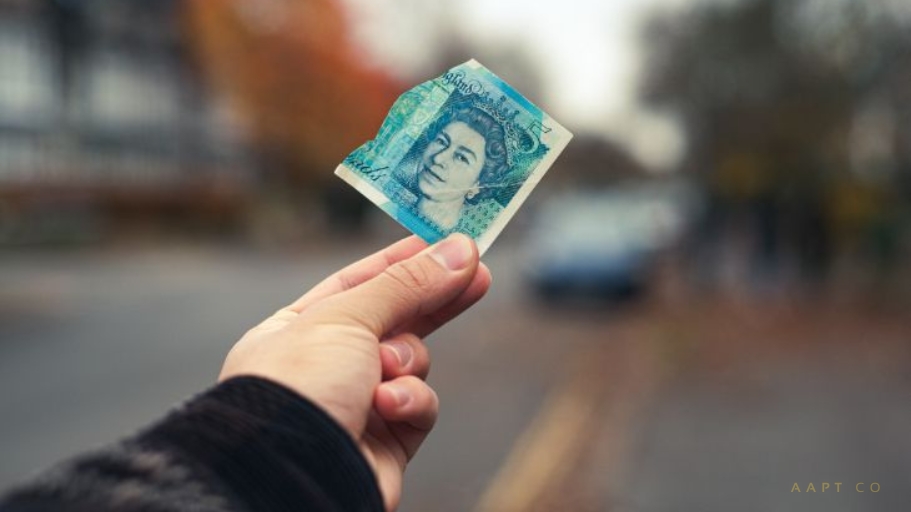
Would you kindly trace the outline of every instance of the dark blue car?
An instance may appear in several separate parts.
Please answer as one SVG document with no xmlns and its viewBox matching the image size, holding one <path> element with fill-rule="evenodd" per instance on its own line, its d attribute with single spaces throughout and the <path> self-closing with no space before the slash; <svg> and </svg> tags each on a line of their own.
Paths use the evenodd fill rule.
<svg viewBox="0 0 911 512">
<path fill-rule="evenodd" d="M 656 256 L 680 235 L 684 226 L 686 195 L 682 187 L 650 184 L 599 191 L 580 191 L 565 193 L 548 199 L 538 211 L 531 228 L 524 252 L 527 256 L 526 275 L 535 291 L 545 299 L 560 299 L 579 296 L 614 299 L 624 299 L 637 296 L 647 287 Z"/>
</svg>

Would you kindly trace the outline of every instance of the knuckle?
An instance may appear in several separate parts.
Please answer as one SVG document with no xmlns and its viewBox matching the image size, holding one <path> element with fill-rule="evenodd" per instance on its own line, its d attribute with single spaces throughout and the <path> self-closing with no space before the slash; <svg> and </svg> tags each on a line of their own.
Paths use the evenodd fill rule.
<svg viewBox="0 0 911 512">
<path fill-rule="evenodd" d="M 434 426 L 438 418 L 440 404 L 438 395 L 432 387 L 427 386 L 428 397 L 427 398 L 425 426 L 428 430 Z"/>
<path fill-rule="evenodd" d="M 439 409 L 440 401 L 438 395 L 434 389 L 428 385 L 428 391 L 429 389 L 431 407 L 435 411 Z"/>
<path fill-rule="evenodd" d="M 425 406 L 431 410 L 435 410 L 439 404 L 439 398 L 435 391 L 428 383 L 416 376 L 408 376 L 409 385 L 414 389 L 415 395 L 421 397 L 421 401 Z"/>
<path fill-rule="evenodd" d="M 432 366 L 431 359 L 427 357 L 423 366 L 419 371 L 418 376 L 423 379 L 427 379 L 430 373 Z"/>
<path fill-rule="evenodd" d="M 347 290 L 353 288 L 358 285 L 361 281 L 354 276 L 345 272 L 341 272 L 334 277 L 334 278 L 340 290 Z"/>
<path fill-rule="evenodd" d="M 389 278 L 398 284 L 402 288 L 411 292 L 421 292 L 426 291 L 432 287 L 433 283 L 433 277 L 432 273 L 426 266 L 416 262 L 410 261 L 388 267 L 385 272 Z"/>
<path fill-rule="evenodd" d="M 431 366 L 431 360 L 430 353 L 427 347 L 419 338 L 415 337 L 415 339 L 411 341 L 414 355 L 412 363 L 412 370 L 417 377 L 421 379 L 426 379 L 429 374 Z"/>
</svg>

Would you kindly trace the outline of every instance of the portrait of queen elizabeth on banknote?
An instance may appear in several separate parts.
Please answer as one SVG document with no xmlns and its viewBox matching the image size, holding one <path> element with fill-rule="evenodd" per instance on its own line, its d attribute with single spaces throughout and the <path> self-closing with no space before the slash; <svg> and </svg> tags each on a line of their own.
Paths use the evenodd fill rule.
<svg viewBox="0 0 911 512">
<path fill-rule="evenodd" d="M 423 83 L 403 94 L 393 105 L 376 138 L 357 149 L 335 170 L 337 174 L 411 231 L 432 243 L 455 231 L 464 233 L 475 239 L 482 254 L 487 249 L 572 137 L 569 132 L 480 64 L 472 60 L 431 81 Z"/>
</svg>

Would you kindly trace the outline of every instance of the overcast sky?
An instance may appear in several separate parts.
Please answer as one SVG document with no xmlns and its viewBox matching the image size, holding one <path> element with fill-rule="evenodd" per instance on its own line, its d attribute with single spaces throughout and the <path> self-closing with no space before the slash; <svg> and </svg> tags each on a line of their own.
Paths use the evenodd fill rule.
<svg viewBox="0 0 911 512">
<path fill-rule="evenodd" d="M 473 43 L 487 47 L 498 45 L 524 48 L 539 70 L 543 85 L 541 107 L 572 131 L 595 131 L 607 135 L 625 145 L 645 164 L 658 168 L 670 166 L 681 153 L 683 141 L 673 123 L 663 117 L 643 110 L 637 103 L 635 95 L 641 55 L 637 42 L 639 28 L 645 15 L 657 9 L 673 8 L 695 2 L 686 0 L 562 0 L 558 1 L 509 0 L 344 0 L 352 7 L 356 34 L 367 52 L 380 63 L 407 80 L 421 80 L 445 41 L 441 33 L 457 33 Z"/>
</svg>

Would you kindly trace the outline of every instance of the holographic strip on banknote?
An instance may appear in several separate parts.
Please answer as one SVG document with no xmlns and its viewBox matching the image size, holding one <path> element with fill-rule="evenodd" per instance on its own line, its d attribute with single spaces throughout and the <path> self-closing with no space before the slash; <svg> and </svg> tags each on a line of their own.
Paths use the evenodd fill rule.
<svg viewBox="0 0 911 512">
<path fill-rule="evenodd" d="M 482 255 L 499 234 L 571 139 L 572 134 L 478 62 L 472 60 L 450 70 L 442 76 L 421 84 L 403 94 L 393 105 L 375 139 L 364 144 L 346 158 L 334 172 L 407 228 L 431 244 L 454 232 L 462 232 L 474 238 Z"/>
</svg>

